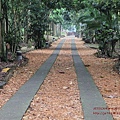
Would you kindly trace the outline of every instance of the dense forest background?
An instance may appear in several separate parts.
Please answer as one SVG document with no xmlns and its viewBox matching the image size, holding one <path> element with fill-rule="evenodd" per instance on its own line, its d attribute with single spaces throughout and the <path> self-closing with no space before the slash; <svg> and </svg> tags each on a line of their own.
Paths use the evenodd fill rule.
<svg viewBox="0 0 120 120">
<path fill-rule="evenodd" d="M 120 60 L 120 29 L 120 1 L 118 0 L 105 0 L 107 1 L 101 0 L 50 0 L 52 1 L 46 0 L 1 0 L 0 3 L 0 42 L 1 60 L 6 61 L 7 61 L 7 57 L 8 49 L 11 53 L 15 54 L 16 50 L 19 48 L 21 43 L 27 43 L 25 44 L 31 45 L 33 42 L 37 49 L 44 47 L 46 45 L 46 41 L 45 36 L 51 35 L 57 37 L 62 37 L 61 28 L 65 30 L 70 30 L 74 27 L 76 29 L 75 34 L 78 37 L 82 37 L 85 42 L 93 43 L 97 43 L 99 45 L 98 50 L 98 55 L 100 56 L 113 57 L 118 57 Z M 59 29 L 54 29 L 55 24 L 58 28 Z"/>
</svg>

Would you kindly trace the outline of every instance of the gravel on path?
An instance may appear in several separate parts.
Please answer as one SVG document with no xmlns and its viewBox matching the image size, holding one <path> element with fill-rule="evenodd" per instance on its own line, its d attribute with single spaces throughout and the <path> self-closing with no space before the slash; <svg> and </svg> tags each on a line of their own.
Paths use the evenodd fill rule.
<svg viewBox="0 0 120 120">
<path fill-rule="evenodd" d="M 70 50 L 71 44 L 71 40 L 66 40 L 65 44 L 63 45 L 62 49 L 55 62 L 53 66 L 48 75 L 44 81 L 44 82 L 40 88 L 40 89 L 34 98 L 29 108 L 23 118 L 23 120 L 66 120 L 83 120 L 83 116 L 82 109 L 80 101 L 80 98 L 78 86 L 77 79 L 75 71 L 71 54 L 71 48 Z"/>
</svg>

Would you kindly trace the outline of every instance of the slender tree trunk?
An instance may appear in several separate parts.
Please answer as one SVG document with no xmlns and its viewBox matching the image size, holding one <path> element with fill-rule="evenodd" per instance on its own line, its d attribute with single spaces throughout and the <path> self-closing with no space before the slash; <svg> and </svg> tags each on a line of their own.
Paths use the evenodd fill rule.
<svg viewBox="0 0 120 120">
<path fill-rule="evenodd" d="M 27 43 L 28 43 L 28 38 L 29 40 L 31 36 L 28 36 L 28 32 L 27 31 L 29 27 L 28 24 L 28 18 L 27 16 L 25 22 L 24 35 L 24 42 Z"/>
<path fill-rule="evenodd" d="M 0 51 L 2 51 L 2 30 L 1 32 L 2 29 L 2 25 L 1 27 L 2 19 L 0 22 Z M 0 14 L 2 12 L 1 5 L 1 0 L 0 1 Z"/>
<path fill-rule="evenodd" d="M 119 12 L 117 10 L 116 14 L 116 18 L 117 26 L 116 30 L 117 28 L 116 32 L 117 30 L 117 34 L 119 34 L 119 18 L 118 20 L 119 16 Z"/>
</svg>

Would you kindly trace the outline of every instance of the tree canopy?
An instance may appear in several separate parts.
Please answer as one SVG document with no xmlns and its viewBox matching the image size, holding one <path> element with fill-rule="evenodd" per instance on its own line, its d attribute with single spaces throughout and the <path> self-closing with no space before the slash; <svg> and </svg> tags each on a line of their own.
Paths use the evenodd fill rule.
<svg viewBox="0 0 120 120">
<path fill-rule="evenodd" d="M 0 48 L 2 52 L 2 58 L 5 58 L 6 53 L 5 52 L 4 42 L 9 43 L 11 47 L 10 48 L 12 52 L 15 52 L 18 47 L 20 42 L 24 41 L 28 42 L 30 40 L 34 40 L 36 44 L 37 48 L 41 48 L 44 44 L 45 43 L 44 39 L 44 35 L 46 31 L 49 31 L 49 25 L 51 22 L 55 24 L 61 24 L 64 29 L 70 29 L 72 25 L 76 27 L 77 32 L 81 32 L 85 34 L 87 33 L 86 37 L 90 37 L 92 31 L 92 33 L 97 35 L 96 39 L 104 52 L 107 41 L 111 41 L 112 50 L 110 51 L 113 52 L 114 50 L 114 45 L 119 39 L 119 32 L 120 10 L 120 1 L 118 0 L 105 0 L 107 1 L 101 0 L 49 0 L 16 0 L 1 0 L 0 3 L 1 8 L 0 9 L 0 22 L 1 31 L 0 33 L 2 46 Z M 98 35 L 103 33 L 104 38 L 100 38 L 102 37 Z M 83 25 L 85 29 L 81 29 L 81 25 Z M 107 33 L 107 37 L 104 36 L 104 33 Z M 101 32 L 103 28 L 104 32 Z"/>
</svg>

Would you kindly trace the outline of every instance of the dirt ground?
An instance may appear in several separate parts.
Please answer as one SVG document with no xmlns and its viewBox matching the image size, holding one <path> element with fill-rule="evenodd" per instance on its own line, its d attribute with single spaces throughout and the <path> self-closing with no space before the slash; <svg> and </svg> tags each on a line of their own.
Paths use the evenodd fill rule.
<svg viewBox="0 0 120 120">
<path fill-rule="evenodd" d="M 67 41 L 66 41 L 62 48 L 53 66 L 44 82 L 40 88 L 40 89 L 34 98 L 32 102 L 30 107 L 26 113 L 23 120 L 29 119 L 30 120 L 34 120 L 32 119 L 39 120 L 83 120 L 82 108 L 81 107 L 80 98 L 75 71 L 71 54 L 70 45 L 70 40 L 69 40 Z"/>
<path fill-rule="evenodd" d="M 70 41 L 66 40 L 62 50 L 61 50 L 59 55 L 56 60 L 55 64 L 54 64 L 44 82 L 35 96 L 29 108 L 26 112 L 23 118 L 23 120 L 76 120 L 84 120 L 80 98 L 80 92 L 78 88 L 77 80 L 73 63 L 72 56 L 71 58 Z M 77 39 L 75 40 L 77 45 L 78 51 L 85 65 L 92 76 L 106 103 L 112 114 L 114 118 L 114 120 L 120 120 L 120 75 L 114 71 L 113 70 L 113 66 L 115 63 L 115 59 L 112 59 L 98 58 L 93 54 L 97 51 L 96 49 L 92 49 L 84 45 L 84 42 L 79 39 L 75 38 Z M 58 40 L 53 43 L 51 48 L 47 49 L 40 50 L 36 50 L 26 53 L 26 57 L 29 58 L 29 62 L 26 66 L 17 68 L 14 72 L 13 76 L 9 81 L 3 88 L 4 89 L 0 89 L 0 107 L 1 107 L 9 100 L 11 96 L 13 96 L 18 89 L 30 78 L 43 63 L 52 53 L 55 48 L 60 41 L 61 40 Z"/>
</svg>

